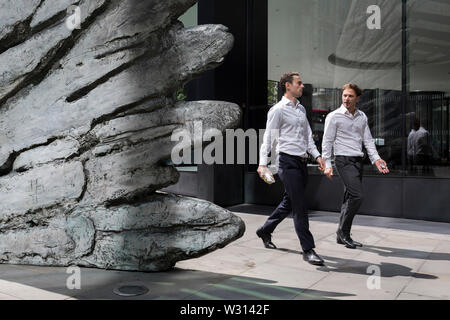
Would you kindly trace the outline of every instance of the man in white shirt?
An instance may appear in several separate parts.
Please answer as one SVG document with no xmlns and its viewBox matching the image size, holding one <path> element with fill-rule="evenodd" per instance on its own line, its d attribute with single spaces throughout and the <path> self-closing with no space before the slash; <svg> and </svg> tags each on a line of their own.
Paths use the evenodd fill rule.
<svg viewBox="0 0 450 320">
<path fill-rule="evenodd" d="M 362 151 L 362 146 L 363 142 L 368 153 L 371 163 L 376 165 L 379 171 L 384 174 L 389 173 L 386 162 L 380 158 L 376 149 L 368 124 L 367 116 L 362 111 L 357 109 L 356 105 L 362 94 L 362 90 L 356 84 L 347 84 L 343 87 L 342 102 L 341 107 L 327 115 L 325 122 L 325 127 L 322 145 L 322 155 L 326 164 L 325 175 L 329 178 L 333 176 L 333 171 L 331 163 L 332 151 L 334 148 L 335 164 L 339 174 L 344 184 L 344 195 L 339 226 L 337 232 L 337 243 L 343 244 L 348 248 L 362 247 L 362 244 L 353 240 L 350 235 L 353 219 L 362 204 L 363 196 L 362 184 L 363 164 L 364 153 Z"/>
<path fill-rule="evenodd" d="M 422 126 L 424 125 L 420 125 L 419 129 L 416 131 L 415 136 L 415 156 L 416 164 L 423 165 L 428 165 L 430 161 L 431 151 L 430 135 L 428 131 Z"/>
<path fill-rule="evenodd" d="M 413 128 L 412 128 L 408 136 L 407 141 L 407 153 L 408 167 L 409 171 L 412 171 L 412 168 L 415 155 L 415 136 L 416 130 Z"/>
<path fill-rule="evenodd" d="M 420 123 L 418 119 L 414 119 L 413 127 L 410 132 L 408 136 L 407 143 L 407 151 L 408 165 L 408 169 L 411 173 L 415 172 L 416 168 L 414 166 L 414 162 L 416 158 L 416 134 L 420 127 Z"/>
<path fill-rule="evenodd" d="M 314 157 L 319 164 L 322 171 L 325 165 L 313 141 L 311 129 L 306 116 L 306 110 L 297 99 L 302 96 L 304 86 L 299 73 L 289 73 L 282 76 L 280 83 L 284 95 L 281 101 L 269 110 L 264 140 L 260 150 L 260 165 L 258 169 L 258 173 L 262 179 L 267 171 L 268 157 L 271 150 L 273 134 L 277 133 L 278 139 L 279 167 L 278 174 L 285 188 L 283 199 L 262 227 L 257 230 L 257 234 L 263 241 L 266 248 L 276 249 L 271 240 L 271 235 L 278 224 L 292 212 L 296 232 L 299 238 L 303 253 L 303 259 L 314 265 L 323 265 L 323 260 L 314 251 L 315 245 L 313 237 L 309 229 L 309 222 L 305 194 L 305 189 L 308 175 L 307 170 L 308 153 Z"/>
</svg>

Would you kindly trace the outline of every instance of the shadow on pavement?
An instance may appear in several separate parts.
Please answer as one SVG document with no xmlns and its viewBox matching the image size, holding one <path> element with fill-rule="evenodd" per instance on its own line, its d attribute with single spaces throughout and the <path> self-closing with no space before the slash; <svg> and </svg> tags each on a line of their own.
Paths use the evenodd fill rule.
<svg viewBox="0 0 450 320">
<path fill-rule="evenodd" d="M 301 300 L 325 300 L 340 297 L 354 296 L 354 294 L 314 290 L 276 285 L 276 281 L 259 278 L 238 276 L 184 269 L 175 268 L 171 271 L 150 273 L 107 270 L 88 268 L 80 268 L 81 288 L 72 290 L 67 288 L 67 281 L 70 274 L 66 273 L 66 268 L 26 266 L 0 265 L 0 279 L 13 283 L 19 284 L 79 299 L 94 300 L 94 299 L 147 300 L 280 300 L 296 299 Z M 132 297 L 124 297 L 117 295 L 113 292 L 117 287 L 132 285 L 145 286 L 150 291 L 143 295 Z M 18 298 L 28 299 L 26 292 L 22 292 Z M 46 299 L 44 294 L 42 299 Z"/>
<path fill-rule="evenodd" d="M 438 277 L 431 275 L 419 273 L 414 272 L 411 268 L 398 264 L 381 262 L 381 264 L 372 263 L 364 261 L 325 256 L 321 256 L 325 261 L 325 266 L 317 269 L 319 270 L 329 272 L 346 273 L 350 273 L 364 275 L 372 275 L 372 272 L 368 271 L 370 266 L 379 266 L 381 273 L 381 277 L 385 277 L 387 278 L 400 276 L 407 277 L 411 277 L 421 279 L 438 279 Z"/>
<path fill-rule="evenodd" d="M 381 265 L 363 261 L 326 256 L 319 254 L 325 261 L 325 266 L 321 267 L 317 267 L 317 271 L 351 273 L 365 275 L 370 275 L 367 270 L 368 270 L 369 266 L 376 266 L 380 267 L 382 277 L 392 277 L 401 276 L 425 279 L 439 279 L 435 276 L 413 272 L 411 268 L 406 267 L 399 264 L 381 262 Z M 411 255 L 406 257 L 418 258 L 418 256 L 432 260 L 430 257 L 433 253 L 411 250 L 407 250 L 370 246 L 366 246 L 361 249 L 366 248 L 368 252 L 381 253 L 387 253 L 389 249 L 392 252 L 399 254 L 393 256 L 405 257 L 405 254 L 411 253 Z M 301 251 L 282 248 L 275 249 L 281 251 L 289 253 L 302 255 Z M 447 254 L 439 253 L 435 253 L 435 259 L 443 260 L 450 259 Z M 370 250 L 374 248 L 378 248 L 384 251 Z M 387 257 L 393 255 L 383 254 L 379 254 Z M 413 251 L 412 253 L 407 251 Z"/>
<path fill-rule="evenodd" d="M 276 250 L 288 253 L 302 255 L 302 251 L 295 250 L 283 248 L 277 248 Z"/>
<path fill-rule="evenodd" d="M 386 257 L 404 257 L 418 259 L 434 260 L 436 261 L 440 260 L 445 261 L 450 261 L 450 253 L 429 252 L 409 249 L 394 248 L 377 246 L 371 245 L 367 245 L 359 249 L 368 252 L 375 253 L 381 256 Z"/>
<path fill-rule="evenodd" d="M 228 279 L 220 283 L 212 284 L 208 284 L 200 291 L 187 298 L 188 299 L 200 299 L 207 293 L 207 299 L 241 299 L 245 300 L 249 299 L 268 300 L 288 300 L 292 299 L 301 300 L 327 300 L 338 297 L 345 297 L 354 296 L 354 294 L 307 289 L 282 286 L 277 286 L 275 281 L 251 277 L 233 276 Z"/>
</svg>

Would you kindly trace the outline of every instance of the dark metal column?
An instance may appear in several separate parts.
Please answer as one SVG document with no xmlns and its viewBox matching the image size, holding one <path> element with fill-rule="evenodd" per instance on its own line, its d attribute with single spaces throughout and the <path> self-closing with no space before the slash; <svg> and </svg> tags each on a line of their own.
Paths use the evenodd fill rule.
<svg viewBox="0 0 450 320">
<path fill-rule="evenodd" d="M 406 175 L 407 164 L 406 163 L 407 135 L 406 134 L 406 115 L 408 102 L 409 88 L 408 54 L 408 37 L 407 14 L 407 0 L 402 0 L 402 103 L 401 107 L 402 119 L 401 129 L 402 139 L 402 167 L 403 175 Z"/>
<path fill-rule="evenodd" d="M 401 186 L 401 191 L 402 197 L 400 202 L 401 206 L 401 217 L 404 217 L 408 214 L 405 212 L 407 197 L 405 183 L 406 183 L 405 178 L 407 174 L 407 165 L 406 160 L 407 144 L 406 121 L 406 114 L 408 105 L 409 97 L 409 83 L 408 56 L 409 52 L 408 47 L 408 23 L 407 16 L 408 12 L 407 7 L 407 0 L 402 0 L 402 93 L 401 116 L 402 121 L 401 125 L 402 145 L 402 173 L 403 179 Z"/>
<path fill-rule="evenodd" d="M 234 47 L 226 57 L 224 63 L 217 68 L 204 74 L 199 78 L 187 85 L 188 100 L 222 100 L 238 104 L 242 108 L 243 118 L 241 125 L 244 130 L 248 128 L 251 106 L 267 105 L 267 0 L 198 0 L 198 24 L 224 24 L 234 36 Z M 199 165 L 197 173 L 199 196 L 207 195 L 209 200 L 222 206 L 229 206 L 242 203 L 244 199 L 244 165 Z"/>
</svg>

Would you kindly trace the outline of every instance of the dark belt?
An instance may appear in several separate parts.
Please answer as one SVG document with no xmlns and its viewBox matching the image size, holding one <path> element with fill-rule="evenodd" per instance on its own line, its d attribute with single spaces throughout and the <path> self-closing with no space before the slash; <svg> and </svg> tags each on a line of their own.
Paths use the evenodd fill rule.
<svg viewBox="0 0 450 320">
<path fill-rule="evenodd" d="M 281 152 L 280 151 L 280 156 L 283 156 L 288 157 L 301 162 L 303 163 L 307 163 L 309 158 L 307 157 L 302 157 L 288 154 Z"/>
<path fill-rule="evenodd" d="M 348 156 L 336 155 L 335 158 L 339 158 L 346 159 L 353 161 L 361 161 L 365 158 L 364 157 L 356 156 Z"/>
</svg>

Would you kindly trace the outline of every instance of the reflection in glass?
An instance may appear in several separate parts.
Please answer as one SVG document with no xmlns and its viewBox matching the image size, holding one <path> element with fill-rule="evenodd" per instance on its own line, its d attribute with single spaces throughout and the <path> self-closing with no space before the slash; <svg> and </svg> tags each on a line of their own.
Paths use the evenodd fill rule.
<svg viewBox="0 0 450 320">
<path fill-rule="evenodd" d="M 408 136 L 408 174 L 416 176 L 450 177 L 449 141 L 450 137 L 449 128 L 450 68 L 450 1 L 426 1 L 408 0 L 409 49 L 408 66 L 410 91 L 406 121 Z"/>
<path fill-rule="evenodd" d="M 340 107 L 341 103 L 341 89 L 344 84 L 352 82 L 357 84 L 365 90 L 358 107 L 368 116 L 370 128 L 380 155 L 388 164 L 393 174 L 400 174 L 402 168 L 401 97 L 402 47 L 401 36 L 402 8 L 401 1 L 383 0 L 269 0 L 268 43 L 269 62 L 268 66 L 269 82 L 278 81 L 283 72 L 296 71 L 302 75 L 303 80 L 312 89 L 305 93 L 301 101 L 307 110 L 315 143 L 320 151 L 322 142 L 324 119 L 328 113 Z M 377 5 L 381 13 L 381 29 L 368 28 L 368 21 L 371 16 L 367 8 Z M 379 174 L 366 158 L 364 171 L 368 174 Z"/>
</svg>

